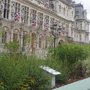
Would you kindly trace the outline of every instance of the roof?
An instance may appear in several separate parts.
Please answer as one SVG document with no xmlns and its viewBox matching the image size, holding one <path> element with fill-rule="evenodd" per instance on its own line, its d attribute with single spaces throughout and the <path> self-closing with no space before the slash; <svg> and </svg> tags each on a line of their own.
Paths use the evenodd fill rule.
<svg viewBox="0 0 90 90">
<path fill-rule="evenodd" d="M 45 71 L 51 74 L 57 76 L 55 75 L 60 75 L 61 73 L 47 66 L 40 66 L 40 68 L 41 68 Z"/>
<path fill-rule="evenodd" d="M 90 78 L 86 78 L 88 79 L 81 80 L 76 82 L 62 87 L 55 89 L 52 90 L 90 90 Z"/>
</svg>

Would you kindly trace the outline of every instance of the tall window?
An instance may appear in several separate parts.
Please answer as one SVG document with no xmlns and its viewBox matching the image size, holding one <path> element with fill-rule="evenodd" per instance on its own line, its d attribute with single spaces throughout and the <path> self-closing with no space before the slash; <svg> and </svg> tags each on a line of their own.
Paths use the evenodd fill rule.
<svg viewBox="0 0 90 90">
<path fill-rule="evenodd" d="M 28 24 L 28 19 L 29 15 L 28 17 L 29 13 L 29 7 L 23 6 L 22 5 L 21 12 L 21 22 Z"/>
<path fill-rule="evenodd" d="M 2 43 L 6 43 L 7 41 L 7 32 L 5 31 L 3 32 L 2 33 Z"/>
<path fill-rule="evenodd" d="M 10 0 L 3 0 L 4 4 L 4 10 L 3 17 L 7 19 L 9 18 L 10 5 Z"/>
<path fill-rule="evenodd" d="M 61 12 L 61 5 L 59 5 L 59 12 Z"/>
<path fill-rule="evenodd" d="M 36 10 L 31 9 L 30 16 L 30 23 L 32 26 L 36 26 L 36 17 L 37 19 L 36 12 L 37 14 Z"/>
<path fill-rule="evenodd" d="M 44 20 L 44 29 L 47 30 L 49 29 L 49 16 L 45 15 Z"/>
<path fill-rule="evenodd" d="M 44 4 L 44 7 L 49 8 L 49 0 L 43 0 Z"/>
<path fill-rule="evenodd" d="M 36 44 L 36 34 L 34 33 L 33 32 L 31 36 L 32 38 L 31 42 L 32 54 L 35 54 Z"/>
<path fill-rule="evenodd" d="M 39 48 L 42 48 L 42 39 L 43 38 L 39 37 Z"/>
<path fill-rule="evenodd" d="M 18 34 L 17 33 L 13 33 L 13 41 L 18 41 Z"/>
<path fill-rule="evenodd" d="M 48 40 L 46 36 L 45 41 L 45 48 L 49 47 L 48 46 Z"/>
<path fill-rule="evenodd" d="M 55 7 L 54 1 L 52 0 L 49 1 L 49 6 L 50 10 L 54 11 Z"/>
<path fill-rule="evenodd" d="M 66 11 L 65 7 L 64 6 L 63 11 L 64 16 Z"/>
<path fill-rule="evenodd" d="M 3 15 L 3 13 L 4 5 L 3 0 L 0 0 L 0 17 L 4 16 Z"/>
<path fill-rule="evenodd" d="M 24 31 L 23 34 L 23 43 L 22 47 L 23 45 L 22 50 L 25 51 L 26 42 L 27 36 L 27 32 Z"/>
<path fill-rule="evenodd" d="M 54 24 L 55 19 L 54 18 L 50 18 L 50 26 L 52 27 Z"/>
<path fill-rule="evenodd" d="M 82 41 L 82 37 L 80 33 L 80 43 Z"/>
<path fill-rule="evenodd" d="M 2 43 L 7 43 L 7 39 L 8 31 L 8 27 L 4 26 L 3 28 L 2 35 Z"/>
<path fill-rule="evenodd" d="M 82 22 L 80 22 L 80 29 L 82 29 Z"/>
<path fill-rule="evenodd" d="M 20 4 L 16 2 L 12 2 L 11 9 L 11 19 L 12 19 L 19 22 L 20 20 Z"/>
<path fill-rule="evenodd" d="M 38 18 L 37 22 L 38 26 L 40 26 L 42 29 L 43 25 L 43 13 L 38 13 Z"/>
</svg>

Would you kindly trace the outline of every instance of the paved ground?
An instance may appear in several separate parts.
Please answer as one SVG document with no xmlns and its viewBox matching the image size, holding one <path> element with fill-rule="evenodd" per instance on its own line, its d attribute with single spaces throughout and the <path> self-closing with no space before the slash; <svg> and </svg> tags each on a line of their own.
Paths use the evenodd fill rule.
<svg viewBox="0 0 90 90">
<path fill-rule="evenodd" d="M 88 79 L 81 80 L 77 82 L 64 86 L 56 89 L 52 89 L 55 90 L 90 90 L 90 78 L 86 78 Z"/>
</svg>

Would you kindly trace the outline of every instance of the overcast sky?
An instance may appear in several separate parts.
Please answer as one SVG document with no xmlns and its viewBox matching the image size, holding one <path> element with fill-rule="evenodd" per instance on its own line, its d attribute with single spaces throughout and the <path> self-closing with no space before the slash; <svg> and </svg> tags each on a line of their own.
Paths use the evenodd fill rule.
<svg viewBox="0 0 90 90">
<path fill-rule="evenodd" d="M 73 0 L 77 3 L 81 3 L 85 6 L 84 7 L 87 11 L 88 19 L 90 19 L 90 0 Z"/>
</svg>

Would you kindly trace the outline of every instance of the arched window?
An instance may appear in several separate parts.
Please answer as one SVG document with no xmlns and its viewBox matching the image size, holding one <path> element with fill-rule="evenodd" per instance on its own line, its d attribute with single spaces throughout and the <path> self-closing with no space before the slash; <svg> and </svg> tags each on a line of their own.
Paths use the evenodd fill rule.
<svg viewBox="0 0 90 90">
<path fill-rule="evenodd" d="M 18 30 L 15 30 L 13 34 L 13 41 L 18 41 Z"/>
<path fill-rule="evenodd" d="M 7 33 L 8 32 L 4 31 L 2 33 L 2 43 L 6 43 L 7 41 Z"/>
<path fill-rule="evenodd" d="M 2 43 L 7 43 L 7 37 L 8 39 L 7 35 L 8 31 L 8 27 L 4 26 L 6 27 L 3 27 L 2 36 Z"/>
</svg>

